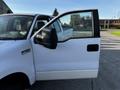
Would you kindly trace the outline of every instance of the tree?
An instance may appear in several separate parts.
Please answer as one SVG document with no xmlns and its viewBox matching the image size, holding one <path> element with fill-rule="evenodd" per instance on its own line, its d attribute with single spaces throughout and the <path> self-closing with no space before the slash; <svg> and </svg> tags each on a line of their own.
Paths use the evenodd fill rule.
<svg viewBox="0 0 120 90">
<path fill-rule="evenodd" d="M 53 13 L 53 16 L 58 16 L 59 14 L 58 9 L 57 11 L 56 7 Z"/>
</svg>

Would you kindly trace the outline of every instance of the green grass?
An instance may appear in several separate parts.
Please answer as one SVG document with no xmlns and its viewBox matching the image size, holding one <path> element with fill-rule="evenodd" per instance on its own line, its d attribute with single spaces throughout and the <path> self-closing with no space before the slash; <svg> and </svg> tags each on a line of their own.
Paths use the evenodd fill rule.
<svg viewBox="0 0 120 90">
<path fill-rule="evenodd" d="M 118 36 L 120 36 L 120 31 L 112 31 L 111 34 Z"/>
</svg>

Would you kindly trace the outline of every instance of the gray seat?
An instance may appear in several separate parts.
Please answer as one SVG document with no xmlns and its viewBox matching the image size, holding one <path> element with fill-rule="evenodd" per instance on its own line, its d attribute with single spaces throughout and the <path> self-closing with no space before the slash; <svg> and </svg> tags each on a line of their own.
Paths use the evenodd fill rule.
<svg viewBox="0 0 120 90">
<path fill-rule="evenodd" d="M 38 22 L 37 23 L 37 29 L 39 29 L 45 25 L 45 22 L 41 21 L 40 21 Z"/>
</svg>

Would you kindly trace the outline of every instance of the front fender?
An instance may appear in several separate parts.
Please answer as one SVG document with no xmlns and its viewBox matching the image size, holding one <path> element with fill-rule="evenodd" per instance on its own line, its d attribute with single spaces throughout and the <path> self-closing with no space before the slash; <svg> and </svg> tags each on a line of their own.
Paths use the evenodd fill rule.
<svg viewBox="0 0 120 90">
<path fill-rule="evenodd" d="M 32 84 L 35 82 L 35 70 L 33 60 L 33 53 L 31 45 L 29 40 L 21 40 L 19 41 L 4 41 L 0 43 L 4 43 L 2 44 L 0 44 L 0 79 L 6 77 L 8 75 L 19 72 L 22 73 L 26 74 L 28 77 L 31 85 Z M 22 54 L 21 52 L 27 49 L 31 49 L 30 50 L 28 53 Z"/>
<path fill-rule="evenodd" d="M 21 73 L 25 74 L 28 78 L 30 82 L 28 82 L 32 85 L 35 81 L 35 75 L 34 70 L 32 73 L 30 69 L 29 71 L 29 68 L 25 68 L 27 67 L 23 65 L 22 68 L 19 64 L 18 66 L 16 65 L 7 64 L 7 65 L 2 64 L 1 66 L 0 64 L 0 79 L 1 79 L 9 75 L 16 73 Z"/>
</svg>

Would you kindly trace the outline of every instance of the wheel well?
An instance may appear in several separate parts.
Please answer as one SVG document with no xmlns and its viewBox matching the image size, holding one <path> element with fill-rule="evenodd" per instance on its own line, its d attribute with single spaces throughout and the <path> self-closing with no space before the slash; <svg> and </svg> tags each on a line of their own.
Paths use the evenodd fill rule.
<svg viewBox="0 0 120 90">
<path fill-rule="evenodd" d="M 29 79 L 26 74 L 22 73 L 14 73 L 12 74 L 11 74 L 5 77 L 0 80 L 0 84 L 4 84 L 15 83 L 20 83 L 21 84 L 26 88 L 30 87 L 30 84 Z"/>
</svg>

